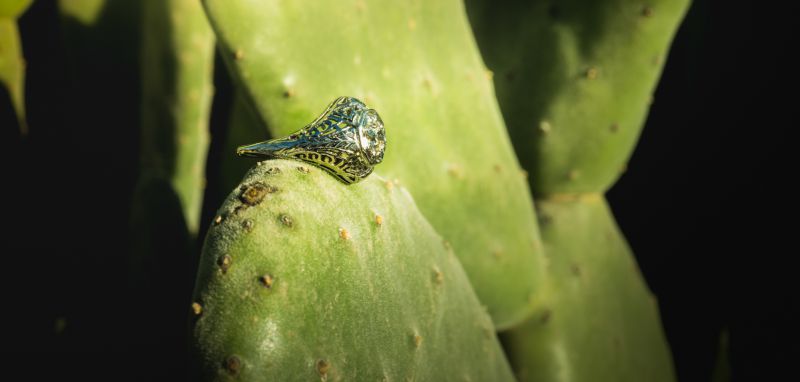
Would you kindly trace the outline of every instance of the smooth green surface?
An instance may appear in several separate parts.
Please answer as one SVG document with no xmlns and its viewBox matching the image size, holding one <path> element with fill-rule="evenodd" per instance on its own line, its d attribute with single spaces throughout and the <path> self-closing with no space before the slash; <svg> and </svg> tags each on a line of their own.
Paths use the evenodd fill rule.
<svg viewBox="0 0 800 382">
<path fill-rule="evenodd" d="M 59 9 L 61 14 L 75 20 L 79 23 L 86 26 L 90 26 L 95 24 L 100 16 L 106 5 L 106 0 L 59 0 Z"/>
<path fill-rule="evenodd" d="M 0 19 L 5 18 L 17 18 L 29 7 L 33 0 L 2 0 L 0 3 Z"/>
<path fill-rule="evenodd" d="M 538 210 L 541 221 L 542 237 L 549 262 L 547 267 L 549 284 L 544 311 L 519 327 L 504 333 L 502 339 L 518 378 L 522 381 L 650 382 L 674 380 L 671 357 L 661 328 L 656 301 L 648 291 L 637 265 L 604 200 L 598 195 L 586 195 L 574 200 L 538 201 Z"/>
<path fill-rule="evenodd" d="M 220 165 L 220 186 L 222 196 L 235 187 L 252 166 L 253 161 L 236 156 L 237 147 L 247 144 L 259 142 L 269 139 L 268 133 L 260 124 L 257 117 L 249 106 L 239 91 L 233 94 L 232 104 L 228 122 L 228 128 Z"/>
<path fill-rule="evenodd" d="M 502 381 L 514 380 L 495 335 L 491 320 L 481 306 L 455 256 L 417 209 L 407 190 L 375 175 L 349 187 L 317 168 L 293 161 L 271 160 L 253 168 L 222 205 L 205 241 L 194 299 L 201 306 L 194 322 L 194 348 L 201 365 L 202 380 L 278 381 L 311 380 L 346 381 L 445 381 L 449 380 Z"/>
<path fill-rule="evenodd" d="M 0 17 L 0 83 L 6 89 L 0 91 L 7 91 L 14 110 L 16 114 L 18 123 L 23 134 L 27 132 L 27 125 L 25 119 L 24 84 L 25 65 L 17 23 L 13 18 L 8 18 Z"/>
<path fill-rule="evenodd" d="M 143 2 L 143 20 L 141 53 L 142 57 L 142 130 L 141 151 L 142 171 L 170 180 L 180 201 L 190 233 L 197 233 L 205 183 L 205 163 L 209 142 L 208 128 L 213 88 L 214 37 L 199 0 L 148 0 Z"/>
<path fill-rule="evenodd" d="M 607 190 L 622 173 L 642 128 L 674 34 L 688 7 L 690 0 L 603 0 L 532 1 L 528 2 L 468 0 L 470 19 L 487 66 L 493 71 L 497 96 L 520 162 L 530 172 L 531 188 L 536 196 L 560 193 L 599 192 Z"/>
<path fill-rule="evenodd" d="M 30 6 L 32 0 L 1 0 L 0 5 L 0 83 L 8 95 L 17 118 L 17 123 L 22 134 L 27 134 L 27 127 L 25 105 L 25 64 L 18 27 L 16 19 Z"/>
<path fill-rule="evenodd" d="M 337 96 L 354 96 L 378 111 L 385 124 L 387 144 L 384 162 L 375 168 L 375 173 L 406 186 L 431 224 L 452 244 L 480 298 L 500 329 L 524 320 L 535 308 L 541 251 L 530 193 L 511 146 L 490 83 L 473 39 L 462 4 L 459 0 L 429 1 L 348 0 L 344 1 L 289 1 L 206 0 L 205 5 L 221 45 L 223 55 L 252 105 L 275 136 L 285 136 L 308 124 Z"/>
</svg>

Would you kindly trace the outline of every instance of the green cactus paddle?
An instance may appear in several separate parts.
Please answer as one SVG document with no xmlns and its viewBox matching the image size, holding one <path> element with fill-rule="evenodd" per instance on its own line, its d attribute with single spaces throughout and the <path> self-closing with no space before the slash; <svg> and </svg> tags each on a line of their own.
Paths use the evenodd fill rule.
<svg viewBox="0 0 800 382">
<path fill-rule="evenodd" d="M 169 180 L 180 200 L 189 232 L 195 235 L 198 230 L 205 179 L 205 162 L 209 138 L 208 126 L 213 88 L 213 72 L 214 38 L 199 0 L 148 0 L 143 2 L 142 55 L 142 154 L 142 171 Z"/>
<path fill-rule="evenodd" d="M 27 133 L 27 124 L 25 114 L 24 81 L 25 73 L 25 62 L 23 57 L 19 32 L 16 19 L 21 16 L 33 0 L 4 0 L 0 5 L 0 83 L 7 91 L 19 125 L 20 131 L 23 135 Z"/>
<path fill-rule="evenodd" d="M 545 297 L 545 309 L 526 323 L 503 334 L 503 341 L 512 365 L 521 381 L 551 381 L 558 380 L 581 381 L 673 381 L 674 377 L 669 350 L 660 326 L 657 303 L 648 291 L 637 265 L 603 198 L 595 194 L 570 200 L 552 201 L 540 201 L 537 206 L 541 221 L 542 237 L 549 260 L 548 278 L 551 282 Z"/>
<path fill-rule="evenodd" d="M 512 374 L 495 336 L 491 320 L 478 301 L 462 269 L 452 251 L 419 212 L 407 191 L 374 174 L 355 186 L 347 186 L 321 170 L 295 161 L 275 160 L 258 163 L 224 202 L 206 238 L 195 290 L 193 347 L 200 365 L 201 380 L 332 380 L 440 381 L 444 380 L 513 381 Z"/>
<path fill-rule="evenodd" d="M 387 147 L 384 162 L 375 168 L 375 173 L 406 186 L 431 224 L 452 244 L 480 298 L 499 328 L 509 327 L 529 316 L 534 308 L 541 264 L 540 244 L 529 191 L 508 140 L 489 80 L 471 35 L 460 0 L 410 2 L 372 0 L 265 2 L 257 4 L 241 0 L 206 0 L 205 4 L 223 55 L 251 105 L 271 130 L 273 137 L 285 136 L 309 123 L 337 96 L 354 96 L 379 112 L 386 126 Z"/>
<path fill-rule="evenodd" d="M 657 0 L 644 2 L 636 0 L 587 0 L 514 2 L 470 0 L 470 13 L 472 24 L 486 63 L 494 73 L 496 91 L 514 146 L 522 164 L 531 174 L 531 187 L 536 197 L 560 193 L 605 192 L 622 173 L 643 125 L 674 34 L 688 7 L 689 0 Z"/>
<path fill-rule="evenodd" d="M 497 94 L 516 150 L 525 168 L 531 172 L 530 184 L 539 206 L 544 248 L 550 261 L 547 274 L 548 286 L 542 313 L 504 335 L 511 360 L 521 380 L 622 381 L 668 381 L 674 379 L 669 351 L 661 329 L 657 307 L 624 240 L 619 233 L 602 196 L 621 173 L 640 132 L 673 35 L 688 6 L 688 1 L 576 0 L 556 2 L 537 1 L 522 3 L 472 0 L 469 7 L 472 24 L 488 66 L 494 71 Z"/>
</svg>

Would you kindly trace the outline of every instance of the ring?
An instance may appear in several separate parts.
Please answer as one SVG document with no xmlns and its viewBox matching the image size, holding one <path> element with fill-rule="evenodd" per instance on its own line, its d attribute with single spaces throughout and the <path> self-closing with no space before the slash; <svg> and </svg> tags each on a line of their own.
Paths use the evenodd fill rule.
<svg viewBox="0 0 800 382">
<path fill-rule="evenodd" d="M 348 97 L 339 97 L 329 105 L 327 109 L 311 123 L 290 136 L 238 147 L 237 155 L 245 157 L 296 159 L 320 167 L 346 184 L 355 183 L 365 178 L 373 171 L 373 167 L 383 160 L 386 142 L 384 125 L 378 113 L 356 98 Z"/>
</svg>

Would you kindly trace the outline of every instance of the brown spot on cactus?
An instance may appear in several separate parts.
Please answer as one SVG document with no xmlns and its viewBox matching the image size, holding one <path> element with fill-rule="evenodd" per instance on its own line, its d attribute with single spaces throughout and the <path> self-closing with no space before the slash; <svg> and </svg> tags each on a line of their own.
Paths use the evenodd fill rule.
<svg viewBox="0 0 800 382">
<path fill-rule="evenodd" d="M 550 320 L 552 316 L 552 311 L 549 309 L 545 309 L 539 318 L 539 323 L 543 325 L 548 323 Z"/>
<path fill-rule="evenodd" d="M 486 69 L 485 72 L 485 76 L 487 80 L 493 80 L 494 74 L 492 70 Z"/>
<path fill-rule="evenodd" d="M 613 133 L 615 133 L 619 131 L 619 124 L 615 122 L 610 125 L 610 131 Z"/>
<path fill-rule="evenodd" d="M 234 53 L 234 59 L 238 61 L 242 60 L 244 57 L 244 53 L 242 49 L 237 49 Z"/>
<path fill-rule="evenodd" d="M 502 256 L 502 250 L 498 249 L 496 249 L 492 251 L 491 254 L 494 259 L 499 260 Z"/>
<path fill-rule="evenodd" d="M 214 224 L 217 225 L 218 225 L 222 222 L 223 218 L 221 215 L 217 215 L 214 220 Z"/>
<path fill-rule="evenodd" d="M 595 67 L 590 67 L 586 70 L 585 74 L 585 78 L 591 80 L 592 80 L 596 79 L 599 73 L 599 70 Z"/>
<path fill-rule="evenodd" d="M 660 66 L 661 64 L 661 55 L 659 54 L 657 54 L 652 57 L 651 62 L 654 66 Z"/>
<path fill-rule="evenodd" d="M 642 8 L 642 10 L 641 15 L 645 17 L 651 17 L 653 14 L 653 9 L 651 6 L 647 5 Z"/>
<path fill-rule="evenodd" d="M 447 173 L 451 176 L 457 179 L 459 179 L 463 178 L 463 171 L 460 165 L 456 164 L 449 164 L 447 168 Z"/>
<path fill-rule="evenodd" d="M 502 166 L 499 164 L 495 164 L 493 167 L 494 171 L 499 174 L 500 173 L 502 173 Z"/>
<path fill-rule="evenodd" d="M 241 361 L 238 356 L 234 355 L 230 355 L 223 363 L 223 367 L 228 374 L 235 376 L 239 374 L 241 370 L 242 365 Z"/>
<path fill-rule="evenodd" d="M 294 96 L 295 94 L 295 90 L 292 88 L 288 88 L 284 90 L 283 95 L 284 98 L 290 98 Z"/>
<path fill-rule="evenodd" d="M 316 369 L 318 373 L 321 377 L 326 378 L 326 377 L 331 365 L 330 364 L 327 360 L 323 359 L 319 359 L 316 363 Z"/>
<path fill-rule="evenodd" d="M 249 219 L 246 219 L 242 221 L 242 227 L 245 231 L 246 232 L 250 232 L 254 226 L 254 225 L 253 221 Z"/>
<path fill-rule="evenodd" d="M 581 269 L 579 265 L 574 263 L 570 266 L 570 270 L 573 275 L 577 277 L 580 277 L 581 275 Z"/>
<path fill-rule="evenodd" d="M 436 267 L 434 267 L 433 270 L 432 274 L 433 280 L 435 284 L 440 285 L 443 283 L 444 277 L 443 272 L 442 272 Z"/>
<path fill-rule="evenodd" d="M 376 225 L 381 226 L 383 222 L 383 217 L 381 215 L 377 214 L 375 214 L 375 221 Z"/>
<path fill-rule="evenodd" d="M 521 169 L 520 172 L 523 178 L 527 180 L 529 176 L 529 174 L 527 170 Z"/>
<path fill-rule="evenodd" d="M 293 227 L 294 223 L 293 219 L 288 215 L 286 214 L 281 214 L 279 217 L 280 222 L 285 226 L 290 228 Z"/>
<path fill-rule="evenodd" d="M 344 228 L 339 228 L 339 237 L 344 240 L 349 240 L 351 237 L 350 233 Z"/>
<path fill-rule="evenodd" d="M 412 341 L 415 348 L 419 348 L 420 347 L 423 340 L 423 339 L 419 334 L 415 333 L 412 336 Z"/>
<path fill-rule="evenodd" d="M 580 174 L 579 170 L 575 169 L 572 170 L 571 169 L 567 175 L 567 176 L 570 181 L 574 181 L 578 179 L 580 175 Z"/>
<path fill-rule="evenodd" d="M 271 288 L 273 284 L 274 280 L 273 276 L 269 274 L 266 274 L 259 277 L 259 282 L 266 288 Z"/>
<path fill-rule="evenodd" d="M 197 302 L 193 302 L 191 305 L 191 307 L 192 311 L 195 316 L 199 316 L 202 312 L 203 310 L 202 305 Z"/>
<path fill-rule="evenodd" d="M 238 198 L 244 203 L 250 206 L 254 206 L 260 203 L 268 193 L 272 193 L 278 191 L 275 187 L 265 184 L 261 182 L 256 182 L 251 184 L 243 186 L 243 189 Z"/>
<path fill-rule="evenodd" d="M 536 211 L 538 212 L 537 217 L 538 222 L 540 226 L 546 226 L 551 224 L 553 219 L 550 215 L 545 213 L 541 211 Z"/>
<path fill-rule="evenodd" d="M 296 168 L 299 172 L 307 174 L 311 171 L 306 167 L 304 166 L 297 166 Z"/>
<path fill-rule="evenodd" d="M 266 174 L 271 175 L 281 174 L 281 169 L 277 167 L 272 167 L 266 171 Z"/>
<path fill-rule="evenodd" d="M 217 261 L 217 263 L 223 273 L 226 273 L 230 267 L 232 263 L 232 258 L 228 255 L 224 255 L 220 257 L 219 257 Z"/>
<path fill-rule="evenodd" d="M 431 91 L 433 87 L 431 79 L 429 77 L 425 77 L 422 81 L 422 85 L 428 90 Z"/>
</svg>

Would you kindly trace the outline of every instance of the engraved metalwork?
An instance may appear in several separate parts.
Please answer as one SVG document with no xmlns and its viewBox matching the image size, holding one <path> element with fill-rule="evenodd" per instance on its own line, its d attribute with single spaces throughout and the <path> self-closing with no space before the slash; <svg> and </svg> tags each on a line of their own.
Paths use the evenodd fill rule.
<svg viewBox="0 0 800 382">
<path fill-rule="evenodd" d="M 356 183 L 370 174 L 374 166 L 383 160 L 386 142 L 384 125 L 378 113 L 357 99 L 350 97 L 339 97 L 313 122 L 290 136 L 239 147 L 237 151 L 238 156 L 264 158 L 282 158 L 299 160 L 321 168 L 346 184 Z"/>
</svg>

